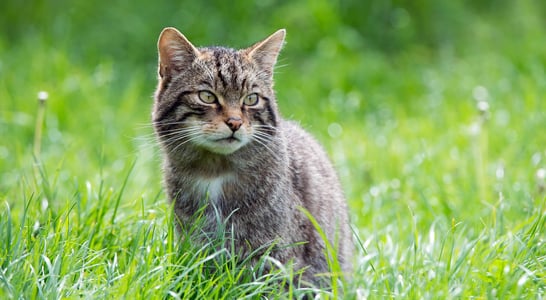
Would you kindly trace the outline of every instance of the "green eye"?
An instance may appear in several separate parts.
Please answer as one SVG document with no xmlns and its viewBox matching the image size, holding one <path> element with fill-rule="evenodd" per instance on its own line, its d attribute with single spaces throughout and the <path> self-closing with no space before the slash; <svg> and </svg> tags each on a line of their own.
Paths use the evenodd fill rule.
<svg viewBox="0 0 546 300">
<path fill-rule="evenodd" d="M 254 93 L 252 94 L 250 94 L 245 97 L 243 103 L 247 106 L 253 106 L 257 104 L 259 99 L 259 98 L 258 94 Z"/>
<path fill-rule="evenodd" d="M 217 100 L 216 96 L 211 92 L 209 91 L 199 91 L 198 95 L 200 100 L 203 102 L 207 104 L 212 104 L 216 102 Z"/>
</svg>

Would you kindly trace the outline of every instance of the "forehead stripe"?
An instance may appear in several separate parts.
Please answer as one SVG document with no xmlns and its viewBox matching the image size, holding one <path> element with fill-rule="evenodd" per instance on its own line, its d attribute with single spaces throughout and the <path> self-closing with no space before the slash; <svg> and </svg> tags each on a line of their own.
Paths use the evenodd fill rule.
<svg viewBox="0 0 546 300">
<path fill-rule="evenodd" d="M 222 73 L 222 62 L 220 58 L 218 55 L 215 57 L 216 59 L 217 77 L 219 78 L 221 82 L 223 87 L 225 88 L 227 87 L 227 83 L 226 79 Z"/>
</svg>

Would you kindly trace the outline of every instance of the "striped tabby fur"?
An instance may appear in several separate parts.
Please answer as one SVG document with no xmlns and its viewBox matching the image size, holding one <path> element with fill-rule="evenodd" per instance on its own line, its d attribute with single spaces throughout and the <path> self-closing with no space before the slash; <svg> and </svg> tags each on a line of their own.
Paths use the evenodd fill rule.
<svg viewBox="0 0 546 300">
<path fill-rule="evenodd" d="M 326 154 L 316 141 L 296 124 L 285 120 L 279 114 L 273 88 L 273 69 L 284 41 L 285 31 L 279 30 L 264 40 L 246 49 L 238 50 L 221 47 L 196 48 L 175 28 L 165 28 L 159 39 L 159 79 L 152 116 L 155 130 L 164 154 L 164 179 L 168 196 L 174 203 L 174 209 L 179 222 L 178 230 L 184 233 L 194 223 L 196 213 L 207 203 L 201 232 L 214 232 L 218 227 L 218 215 L 235 240 L 234 245 L 242 255 L 262 247 L 276 243 L 272 256 L 283 263 L 293 262 L 297 268 L 306 268 L 303 281 L 317 284 L 321 283 L 315 275 L 329 272 L 325 251 L 325 244 L 309 220 L 299 208 L 304 208 L 310 212 L 323 228 L 330 242 L 338 247 L 338 258 L 344 270 L 349 272 L 353 247 L 345 200 L 335 172 Z"/>
</svg>

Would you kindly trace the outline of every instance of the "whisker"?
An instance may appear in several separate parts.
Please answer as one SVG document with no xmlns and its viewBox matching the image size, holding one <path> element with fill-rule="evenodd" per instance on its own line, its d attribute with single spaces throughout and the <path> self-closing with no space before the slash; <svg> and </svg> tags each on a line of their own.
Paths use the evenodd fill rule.
<svg viewBox="0 0 546 300">
<path fill-rule="evenodd" d="M 195 139 L 201 135 L 199 134 L 195 134 L 181 143 L 180 143 L 171 150 L 168 152 L 171 154 L 175 153 L 177 149 L 178 149 L 185 144 L 189 142 L 197 140 Z M 181 140 L 183 139 L 178 139 L 180 140 L 174 141 L 176 142 Z M 172 143 L 171 144 L 172 146 Z"/>
<path fill-rule="evenodd" d="M 272 156 L 276 156 L 276 152 L 268 145 L 271 141 L 272 143 L 272 138 L 258 131 L 254 133 L 251 138 L 254 142 L 255 141 L 267 150 Z"/>
<path fill-rule="evenodd" d="M 191 137 L 202 134 L 200 133 L 202 132 L 195 130 L 197 131 L 192 131 L 180 133 L 173 133 L 167 136 L 164 136 L 165 140 L 164 141 L 165 144 L 170 146 L 172 141 L 179 141 L 189 137 Z"/>
<path fill-rule="evenodd" d="M 200 128 L 190 128 L 192 129 L 188 129 L 180 130 L 182 129 L 171 130 L 165 131 L 160 133 L 159 136 L 163 138 L 163 137 L 167 137 L 180 134 L 184 134 L 189 133 L 196 132 L 200 131 Z"/>
<path fill-rule="evenodd" d="M 255 141 L 268 150 L 270 154 L 274 157 L 276 157 L 280 154 L 277 152 L 273 151 L 273 149 L 265 143 L 269 143 L 273 142 L 273 137 L 262 132 L 257 131 L 253 136 L 253 140 Z M 293 171 L 294 172 L 295 171 L 294 167 L 290 164 L 287 165 L 287 166 L 289 170 Z"/>
<path fill-rule="evenodd" d="M 149 148 L 155 147 L 160 142 L 168 149 L 172 148 L 176 144 L 182 142 L 181 144 L 185 144 L 187 140 L 192 140 L 201 133 L 201 129 L 200 124 L 206 122 L 193 122 L 189 127 L 176 128 L 160 131 L 159 135 L 155 132 L 140 136 L 134 139 L 144 144 L 144 149 Z M 162 124 L 172 123 L 175 124 L 180 124 L 184 122 L 162 122 Z M 175 148 L 179 147 L 179 145 L 176 145 Z M 155 149 L 161 149 L 159 147 Z"/>
<path fill-rule="evenodd" d="M 184 125 L 184 123 L 188 123 L 185 121 L 151 121 L 153 122 L 146 123 L 142 123 L 136 124 L 136 128 L 140 129 L 145 128 L 145 129 L 152 128 L 157 125 Z"/>
<path fill-rule="evenodd" d="M 168 120 L 152 121 L 151 124 L 175 124 L 194 123 L 206 123 L 206 121 L 191 119 L 193 120 L 181 120 L 183 121 L 175 120 Z"/>
<path fill-rule="evenodd" d="M 260 124 L 254 124 L 256 125 L 252 125 L 252 127 L 261 129 L 263 128 L 273 130 L 277 130 L 277 128 L 271 125 L 265 124 L 264 125 Z"/>
</svg>

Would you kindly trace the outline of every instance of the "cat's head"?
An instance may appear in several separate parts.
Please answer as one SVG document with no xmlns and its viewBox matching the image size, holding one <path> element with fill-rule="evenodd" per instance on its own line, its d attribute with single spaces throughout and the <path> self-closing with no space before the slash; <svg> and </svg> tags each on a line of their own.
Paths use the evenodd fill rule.
<svg viewBox="0 0 546 300">
<path fill-rule="evenodd" d="M 284 41 L 285 30 L 279 30 L 267 38 L 245 49 L 237 50 L 221 47 L 211 47 L 197 48 L 191 44 L 187 38 L 174 28 L 166 28 L 161 33 L 158 44 L 159 54 L 159 83 L 156 93 L 152 117 L 156 132 L 164 146 L 171 151 L 188 147 L 195 147 L 218 154 L 230 154 L 252 143 L 265 146 L 274 134 L 279 119 L 273 88 L 273 69 Z"/>
</svg>

